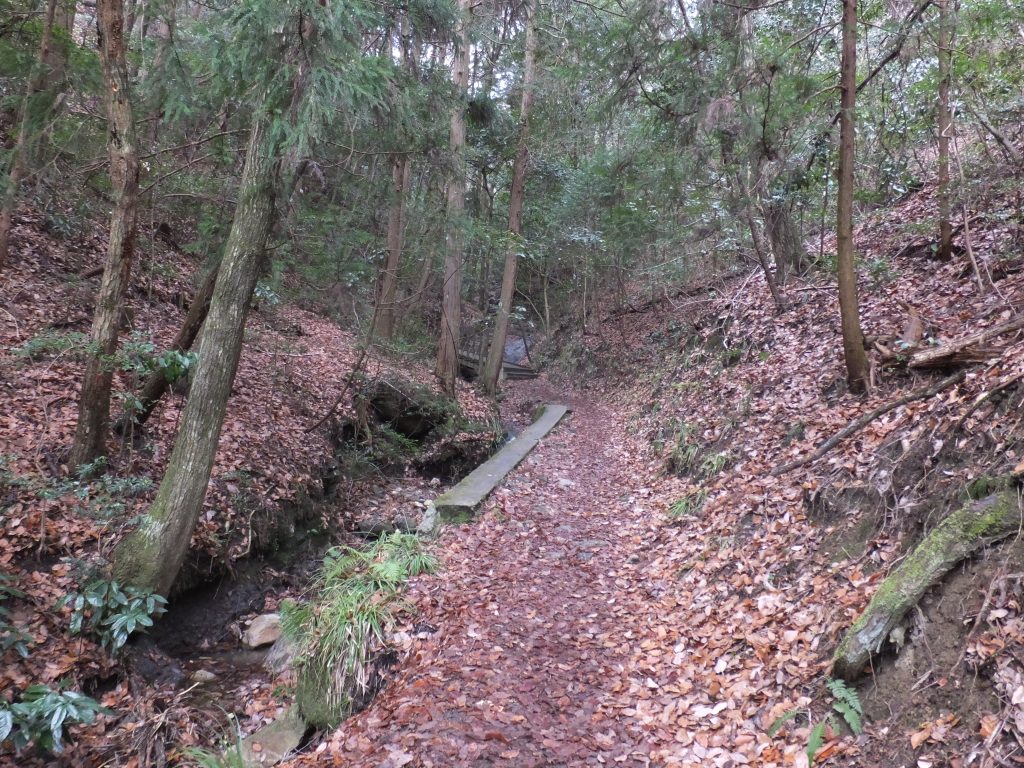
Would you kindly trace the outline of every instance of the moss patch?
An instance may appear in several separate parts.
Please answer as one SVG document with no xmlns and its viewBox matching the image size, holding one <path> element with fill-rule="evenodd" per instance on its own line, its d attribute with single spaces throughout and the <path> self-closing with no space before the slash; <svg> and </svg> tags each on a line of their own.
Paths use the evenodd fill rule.
<svg viewBox="0 0 1024 768">
<path fill-rule="evenodd" d="M 838 647 L 833 658 L 833 668 L 836 676 L 852 680 L 860 674 L 872 655 L 878 652 L 891 632 L 928 589 L 959 562 L 985 546 L 1005 538 L 1019 529 L 1021 512 L 1018 495 L 1014 488 L 968 504 L 950 515 L 923 540 L 893 573 L 882 582 L 866 609 L 849 630 Z"/>
</svg>

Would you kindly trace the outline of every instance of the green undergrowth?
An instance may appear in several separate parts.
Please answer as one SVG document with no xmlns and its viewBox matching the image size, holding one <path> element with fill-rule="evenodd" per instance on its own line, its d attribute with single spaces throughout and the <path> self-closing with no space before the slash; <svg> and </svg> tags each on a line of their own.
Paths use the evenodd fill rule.
<svg viewBox="0 0 1024 768">
<path fill-rule="evenodd" d="M 670 520 L 677 520 L 694 515 L 700 512 L 707 498 L 707 490 L 701 489 L 687 494 L 676 501 L 669 510 L 668 516 Z"/>
<path fill-rule="evenodd" d="M 825 684 L 830 698 L 831 710 L 825 717 L 816 721 L 811 712 L 800 708 L 792 709 L 779 716 L 768 730 L 768 735 L 771 739 L 789 722 L 804 716 L 811 727 L 806 748 L 806 754 L 809 764 L 813 765 L 817 755 L 824 745 L 828 729 L 837 732 L 840 728 L 840 721 L 855 735 L 859 735 L 863 729 L 863 709 L 858 692 L 840 679 L 826 679 Z"/>
<path fill-rule="evenodd" d="M 315 595 L 307 602 L 299 603 L 288 601 L 282 605 L 282 623 L 285 637 L 296 648 L 293 663 L 296 673 L 296 701 L 305 720 L 319 727 L 333 727 L 373 694 L 381 662 L 387 651 L 387 639 L 401 616 L 410 609 L 402 597 L 407 580 L 415 576 L 436 571 L 437 561 L 414 535 L 395 533 L 383 537 L 366 551 L 343 546 L 329 550 L 313 589 Z"/>
</svg>

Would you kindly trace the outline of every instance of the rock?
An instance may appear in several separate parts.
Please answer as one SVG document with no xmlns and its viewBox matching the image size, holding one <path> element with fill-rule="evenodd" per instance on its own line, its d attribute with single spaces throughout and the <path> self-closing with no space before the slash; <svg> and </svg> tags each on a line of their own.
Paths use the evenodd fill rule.
<svg viewBox="0 0 1024 768">
<path fill-rule="evenodd" d="M 415 519 L 405 515 L 400 515 L 394 518 L 394 524 L 397 530 L 398 531 L 404 533 L 415 533 L 417 526 L 416 520 Z"/>
<path fill-rule="evenodd" d="M 242 637 L 243 644 L 250 648 L 257 648 L 275 643 L 282 635 L 280 615 L 273 613 L 259 616 L 252 621 Z"/>
<path fill-rule="evenodd" d="M 410 382 L 396 379 L 387 381 L 379 380 L 368 383 L 358 394 L 359 399 L 368 404 L 379 418 L 401 434 L 414 440 L 422 440 L 431 432 L 445 423 L 458 412 L 457 404 L 434 392 L 430 388 Z"/>
<path fill-rule="evenodd" d="M 396 525 L 389 520 L 376 517 L 372 517 L 359 521 L 355 531 L 361 536 L 372 539 L 376 539 L 396 531 Z"/>
<path fill-rule="evenodd" d="M 198 683 L 207 683 L 215 680 L 219 677 L 214 673 L 205 669 L 198 669 L 189 676 L 191 680 Z"/>
<path fill-rule="evenodd" d="M 574 482 L 566 478 L 559 478 L 557 482 L 559 488 L 564 489 L 570 489 L 576 486 Z"/>
<path fill-rule="evenodd" d="M 258 730 L 243 740 L 241 746 L 242 761 L 247 768 L 273 765 L 281 761 L 299 747 L 308 729 L 307 724 L 303 721 L 295 707 L 290 707 L 274 722 Z"/>
<path fill-rule="evenodd" d="M 271 672 L 276 675 L 283 673 L 291 664 L 297 650 L 296 644 L 283 635 L 273 644 L 263 660 L 264 667 Z"/>
<path fill-rule="evenodd" d="M 436 533 L 440 525 L 440 517 L 433 503 L 428 501 L 426 505 L 423 517 L 417 529 L 417 533 L 422 536 L 431 536 Z"/>
</svg>

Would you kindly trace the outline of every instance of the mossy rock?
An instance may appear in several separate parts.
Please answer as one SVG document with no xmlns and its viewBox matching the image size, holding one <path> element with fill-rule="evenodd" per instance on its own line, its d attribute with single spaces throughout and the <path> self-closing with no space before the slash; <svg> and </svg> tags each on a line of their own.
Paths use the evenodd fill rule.
<svg viewBox="0 0 1024 768">
<path fill-rule="evenodd" d="M 405 437 L 420 441 L 426 438 L 429 434 L 460 414 L 457 403 L 424 386 L 403 380 L 387 380 L 380 379 L 364 384 L 359 393 L 359 399 L 367 403 L 380 420 Z"/>
</svg>

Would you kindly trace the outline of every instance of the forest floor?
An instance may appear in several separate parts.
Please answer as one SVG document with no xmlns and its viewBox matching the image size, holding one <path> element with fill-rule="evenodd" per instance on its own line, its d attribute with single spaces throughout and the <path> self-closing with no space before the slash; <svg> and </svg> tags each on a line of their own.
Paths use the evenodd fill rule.
<svg viewBox="0 0 1024 768">
<path fill-rule="evenodd" d="M 351 719 L 326 744 L 299 762 L 315 766 L 326 751 L 338 765 L 399 766 L 413 761 L 422 766 L 516 765 L 526 767 L 582 764 L 596 761 L 649 765 L 650 750 L 640 725 L 622 713 L 635 707 L 634 689 L 652 685 L 628 665 L 632 644 L 640 642 L 644 597 L 636 571 L 650 528 L 646 502 L 652 489 L 639 487 L 633 452 L 615 414 L 591 398 L 566 397 L 543 382 L 516 385 L 516 397 L 533 402 L 566 402 L 573 411 L 529 456 L 487 505 L 487 511 L 474 524 L 441 535 L 442 576 L 419 583 L 413 594 L 421 621 L 428 621 L 413 655 L 369 710 Z"/>
<path fill-rule="evenodd" d="M 857 417 L 946 376 L 875 356 L 873 391 L 865 398 L 845 392 L 833 278 L 826 269 L 788 283 L 788 311 L 776 314 L 760 274 L 750 269 L 626 307 L 549 341 L 552 377 L 508 386 L 501 419 L 522 426 L 540 402 L 564 402 L 574 409 L 495 493 L 472 523 L 445 528 L 432 548 L 442 561 L 438 574 L 414 578 L 407 597 L 415 609 L 389 640 L 399 655 L 378 698 L 332 733 L 315 734 L 293 765 L 414 766 L 808 766 L 986 766 L 1018 759 L 1024 746 L 1024 558 L 1018 541 L 995 547 L 957 570 L 927 597 L 905 626 L 906 648 L 888 650 L 857 690 L 868 720 L 861 736 L 828 722 L 833 702 L 826 686 L 832 650 L 880 581 L 919 539 L 975 488 L 1018 467 L 1024 457 L 1024 341 L 1018 331 L 993 340 L 963 365 L 965 377 L 933 395 L 891 410 L 816 460 L 786 473 L 775 470 L 807 455 Z M 133 663 L 111 658 L 92 639 L 68 635 L 69 610 L 53 606 L 94 574 L 122 528 L 150 502 L 169 450 L 184 396 L 172 393 L 141 436 L 117 446 L 104 480 L 69 478 L 61 465 L 73 430 L 82 345 L 94 283 L 80 276 L 103 250 L 100 236 L 87 234 L 70 243 L 51 238 L 31 212 L 23 212 L 16 231 L 19 259 L 0 277 L 0 383 L 7 409 L 0 417 L 0 484 L 3 518 L 0 566 L 27 595 L 9 601 L 12 620 L 30 636 L 27 659 L 8 649 L 0 674 L 3 691 L 66 680 L 100 699 L 114 713 L 71 732 L 77 744 L 58 760 L 77 767 L 181 765 L 183 748 L 254 731 L 292 703 L 288 677 L 275 679 L 237 648 L 245 621 L 304 591 L 320 543 L 351 542 L 358 518 L 416 513 L 444 484 L 412 469 L 342 478 L 337 494 L 323 499 L 324 461 L 337 450 L 329 430 L 306 431 L 332 404 L 357 358 L 359 339 L 320 315 L 288 306 L 262 306 L 250 316 L 246 344 L 194 553 L 216 581 L 172 606 L 172 621 L 135 646 Z M 992 287 L 980 292 L 963 258 L 940 266 L 925 248 L 902 252 L 935 213 L 928 190 L 866 220 L 860 228 L 862 312 L 866 334 L 893 349 L 916 314 L 925 349 L 1004 323 L 1024 308 L 1022 230 L 1009 206 L 994 200 L 974 223 L 973 248 L 992 272 Z M 194 262 L 152 252 L 131 298 L 137 357 L 163 347 L 179 322 Z M 249 559 L 264 535 L 252 521 L 297 521 L 300 538 L 319 539 L 297 560 Z M 430 383 L 429 366 L 398 356 L 379 355 L 369 373 Z M 461 387 L 463 412 L 479 420 L 494 419 L 494 409 L 469 386 Z M 116 373 L 120 392 L 133 388 L 133 362 Z M 807 755 L 815 726 L 823 723 L 822 742 Z M 338 407 L 339 420 L 357 415 L 348 400 Z M 139 654 L 157 671 L 146 678 Z M 797 712 L 771 737 L 772 724 Z"/>
</svg>

